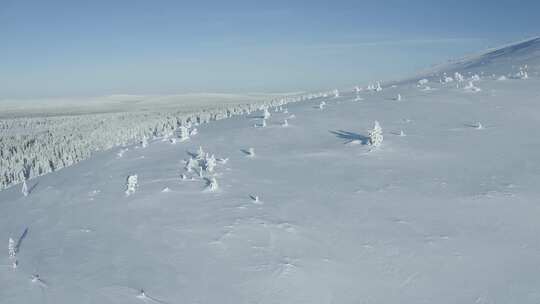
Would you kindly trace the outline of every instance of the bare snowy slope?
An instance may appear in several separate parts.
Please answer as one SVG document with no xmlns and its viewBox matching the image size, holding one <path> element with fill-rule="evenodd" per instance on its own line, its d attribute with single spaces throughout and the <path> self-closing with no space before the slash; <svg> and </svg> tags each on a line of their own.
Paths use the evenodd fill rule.
<svg viewBox="0 0 540 304">
<path fill-rule="evenodd" d="M 422 83 L 419 87 L 408 85 L 329 96 L 246 114 L 197 126 L 198 133 L 172 140 L 168 137 L 150 139 L 148 145 L 130 145 L 99 153 L 75 165 L 29 181 L 25 192 L 15 186 L 0 192 L 0 240 L 4 240 L 4 254 L 0 254 L 0 303 L 311 303 L 539 303 L 540 229 L 540 137 L 529 134 L 540 127 L 540 78 L 530 74 L 530 78 L 501 80 L 491 76 L 467 77 L 463 81 Z M 378 149 L 366 144 L 375 119 L 382 125 L 384 140 Z M 496 72 L 495 63 L 484 69 L 486 76 Z"/>
<path fill-rule="evenodd" d="M 483 52 L 479 54 L 470 56 L 443 64 L 434 67 L 422 72 L 413 78 L 414 81 L 423 78 L 430 78 L 438 80 L 444 74 L 451 76 L 456 72 L 466 75 L 471 74 L 485 74 L 482 76 L 490 76 L 493 74 L 499 76 L 503 75 L 510 78 L 520 71 L 518 69 L 526 67 L 529 71 L 529 73 L 538 76 L 540 71 L 540 37 L 535 37 L 523 41 Z"/>
</svg>

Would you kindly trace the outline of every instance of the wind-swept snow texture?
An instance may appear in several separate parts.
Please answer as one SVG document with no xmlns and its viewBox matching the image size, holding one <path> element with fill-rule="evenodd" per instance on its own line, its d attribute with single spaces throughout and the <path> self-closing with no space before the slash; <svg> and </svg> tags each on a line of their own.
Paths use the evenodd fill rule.
<svg viewBox="0 0 540 304">
<path fill-rule="evenodd" d="M 0 303 L 400 303 L 540 303 L 540 203 L 540 137 L 533 134 L 540 126 L 540 80 L 534 73 L 527 79 L 498 80 L 487 76 L 473 82 L 481 91 L 468 90 L 453 83 L 428 82 L 417 88 L 416 82 L 374 91 L 361 90 L 359 102 L 356 93 L 341 90 L 338 98 L 333 95 L 287 105 L 287 109 L 271 108 L 266 128 L 259 127 L 262 110 L 198 126 L 199 134 L 183 142 L 152 140 L 145 149 L 136 145 L 100 152 L 74 166 L 27 181 L 30 194 L 24 197 L 19 186 L 0 191 L 0 239 L 5 249 L 0 256 Z M 197 157 L 198 149 L 216 157 L 215 170 L 186 170 L 188 159 Z M 368 133 L 376 119 L 384 130 L 384 141 L 374 151 L 368 144 Z M 24 241 L 16 248 L 17 268 L 12 267 L 8 249 L 9 237 L 15 241 L 24 232 Z M 126 176 L 137 174 L 137 191 L 126 197 Z M 209 181 L 216 179 L 220 186 L 208 192 Z M 247 148 L 254 148 L 255 157 L 245 157 Z M 318 106 L 323 100 L 327 104 L 322 112 Z M 404 97 L 400 103 L 394 99 L 398 93 Z M 285 118 L 289 122 L 286 128 L 281 126 Z"/>
</svg>

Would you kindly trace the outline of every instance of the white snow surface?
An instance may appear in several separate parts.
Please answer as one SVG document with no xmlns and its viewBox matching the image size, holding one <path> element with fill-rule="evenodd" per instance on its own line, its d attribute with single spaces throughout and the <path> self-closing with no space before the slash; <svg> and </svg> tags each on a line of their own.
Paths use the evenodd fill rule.
<svg viewBox="0 0 540 304">
<path fill-rule="evenodd" d="M 0 303 L 453 303 L 540 303 L 540 219 L 540 137 L 531 132 L 540 127 L 540 79 L 534 74 L 528 80 L 482 78 L 474 84 L 483 90 L 474 92 L 448 84 L 429 83 L 431 91 L 407 83 L 378 92 L 361 91 L 362 101 L 353 101 L 357 93 L 340 91 L 340 97 L 320 98 L 288 105 L 288 113 L 273 112 L 265 128 L 253 127 L 260 122 L 261 111 L 200 125 L 198 135 L 184 142 L 150 141 L 147 148 L 127 147 L 102 151 L 70 167 L 28 181 L 29 196 L 22 196 L 19 186 L 0 191 L 0 241 L 4 240 L 4 252 L 0 257 Z M 185 162 L 201 148 L 220 159 L 214 171 L 200 178 L 197 171 L 185 172 Z M 367 135 L 376 119 L 384 131 L 384 141 L 378 149 L 370 151 Z M 124 195 L 127 175 L 138 174 L 138 190 L 129 196 Z M 16 240 L 18 267 L 13 270 L 8 253 L 8 238 Z M 207 192 L 207 180 L 215 177 L 220 188 Z M 257 157 L 246 157 L 245 147 L 253 147 Z M 406 97 L 401 103 L 394 100 L 398 93 Z M 321 101 L 327 102 L 323 112 L 318 107 Z M 288 118 L 288 128 L 280 126 Z"/>
<path fill-rule="evenodd" d="M 494 73 L 498 77 L 505 76 L 505 77 L 513 75 L 526 65 L 529 72 L 538 77 L 540 74 L 540 36 L 538 36 L 497 48 L 492 49 L 456 60 L 451 60 L 446 63 L 437 65 L 422 72 L 412 78 L 399 82 L 402 83 L 413 80 L 417 81 L 424 78 L 428 78 L 432 80 L 437 80 L 445 75 L 452 76 L 456 71 L 467 77 L 477 74 L 493 78 Z"/>
</svg>

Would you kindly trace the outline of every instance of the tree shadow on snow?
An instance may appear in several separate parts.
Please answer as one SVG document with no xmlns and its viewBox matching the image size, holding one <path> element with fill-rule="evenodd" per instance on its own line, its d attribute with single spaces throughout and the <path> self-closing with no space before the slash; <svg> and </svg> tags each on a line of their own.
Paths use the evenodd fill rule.
<svg viewBox="0 0 540 304">
<path fill-rule="evenodd" d="M 245 155 L 250 156 L 251 156 L 251 154 L 249 150 L 245 149 L 243 149 L 239 150 L 245 154 Z"/>
<path fill-rule="evenodd" d="M 28 189 L 28 193 L 32 193 L 36 187 L 39 183 L 40 182 L 36 182 Z"/>
<path fill-rule="evenodd" d="M 463 126 L 471 128 L 478 128 L 478 124 L 466 123 L 464 123 Z"/>
<path fill-rule="evenodd" d="M 21 245 L 23 240 L 24 240 L 28 233 L 28 229 L 27 227 L 19 238 L 15 247 L 15 252 L 19 252 L 20 248 Z"/>
<path fill-rule="evenodd" d="M 197 158 L 198 154 L 197 152 L 186 151 L 188 155 L 192 158 Z"/>
<path fill-rule="evenodd" d="M 351 132 L 342 130 L 337 130 L 339 131 L 331 131 L 329 132 L 335 135 L 339 138 L 344 139 L 346 140 L 345 144 L 348 144 L 352 142 L 359 142 L 363 145 L 369 144 L 368 143 L 369 139 L 370 138 L 361 134 Z"/>
</svg>

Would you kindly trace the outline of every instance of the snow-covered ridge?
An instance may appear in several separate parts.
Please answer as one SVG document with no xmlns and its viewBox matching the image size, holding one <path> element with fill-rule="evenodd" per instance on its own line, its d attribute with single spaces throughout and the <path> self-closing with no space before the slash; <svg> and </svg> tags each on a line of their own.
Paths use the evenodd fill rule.
<svg viewBox="0 0 540 304">
<path fill-rule="evenodd" d="M 415 82 L 424 78 L 436 80 L 445 75 L 453 75 L 457 72 L 467 75 L 480 74 L 478 75 L 492 76 L 493 74 L 510 78 L 524 68 L 528 70 L 529 74 L 536 75 L 540 74 L 540 36 L 492 49 L 476 54 L 435 66 L 419 73 L 415 76 L 398 82 L 400 83 Z"/>
</svg>

